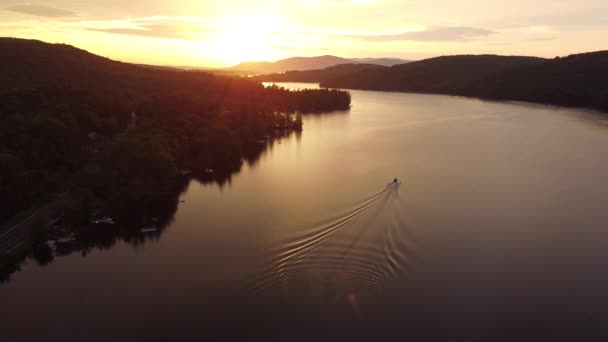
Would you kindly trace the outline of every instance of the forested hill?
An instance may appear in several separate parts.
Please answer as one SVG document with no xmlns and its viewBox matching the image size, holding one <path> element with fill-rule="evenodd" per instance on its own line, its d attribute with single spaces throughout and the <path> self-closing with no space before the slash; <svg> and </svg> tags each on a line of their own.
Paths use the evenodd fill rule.
<svg viewBox="0 0 608 342">
<path fill-rule="evenodd" d="M 527 57 L 513 57 L 490 55 L 463 55 L 459 56 L 444 56 L 376 70 L 366 70 L 330 80 L 323 83 L 323 86 L 347 88 L 392 91 L 405 91 L 439 93 L 448 93 L 462 90 L 472 83 L 488 77 L 488 76 L 517 68 L 542 62 L 541 58 Z"/>
<path fill-rule="evenodd" d="M 374 64 L 342 64 L 322 69 L 303 71 L 288 71 L 284 73 L 277 73 L 252 77 L 253 80 L 264 82 L 292 82 L 315 83 L 320 83 L 340 77 L 348 75 L 365 70 L 385 69 L 386 67 Z"/>
<path fill-rule="evenodd" d="M 225 174 L 238 169 L 250 150 L 259 150 L 259 142 L 279 132 L 301 129 L 301 118 L 294 120 L 289 114 L 349 109 L 351 96 L 345 91 L 326 90 L 290 91 L 279 87 L 264 88 L 260 83 L 238 78 L 213 76 L 204 72 L 163 70 L 113 61 L 70 46 L 49 44 L 37 41 L 3 38 L 0 43 L 0 160 L 0 220 L 7 218 L 53 191 L 64 191 L 68 188 L 82 189 L 96 199 L 120 208 L 131 202 L 143 208 L 152 199 L 170 194 L 179 169 L 188 169 L 194 172 L 212 169 Z"/>
<path fill-rule="evenodd" d="M 482 82 L 478 82 L 467 89 L 468 95 L 500 100 L 512 100 L 553 104 L 566 106 L 589 107 L 608 112 L 608 51 L 597 52 L 573 55 L 561 58 L 546 60 L 541 63 L 490 76 Z"/>
<path fill-rule="evenodd" d="M 570 106 L 590 107 L 608 111 L 608 52 L 594 52 L 553 59 L 545 59 L 529 57 L 482 55 L 445 56 L 396 66 L 384 69 L 366 70 L 335 78 L 322 83 L 322 87 L 388 91 L 433 93 L 468 96 L 499 100 L 525 101 Z"/>
<path fill-rule="evenodd" d="M 162 94 L 168 90 L 185 89 L 195 87 L 202 92 L 224 92 L 218 86 L 226 86 L 228 81 L 205 73 L 155 69 L 115 61 L 95 55 L 68 45 L 58 44 L 49 44 L 37 41 L 6 38 L 0 38 L 0 71 L 2 75 L 0 82 L 0 91 L 51 88 L 85 92 L 90 96 L 100 95 L 104 97 L 98 100 L 116 105 L 128 105 L 133 106 L 141 100 L 141 96 L 148 96 L 155 93 Z"/>
<path fill-rule="evenodd" d="M 4 93 L 17 91 L 21 92 L 30 90 L 69 91 L 76 92 L 88 97 L 88 101 L 99 101 L 106 105 L 117 105 L 126 110 L 132 110 L 152 95 L 166 95 L 170 93 L 188 93 L 196 97 L 205 97 L 205 102 L 221 105 L 225 111 L 240 106 L 245 99 L 253 106 L 263 106 L 279 99 L 266 97 L 277 95 L 271 91 L 264 91 L 262 86 L 253 81 L 224 76 L 216 76 L 202 71 L 186 71 L 174 69 L 158 69 L 115 61 L 95 55 L 69 45 L 57 44 L 49 44 L 38 41 L 7 38 L 0 38 L 0 75 L 0 92 Z M 281 98 L 281 105 L 287 105 L 286 98 Z M 302 112 L 310 111 L 311 108 L 298 108 Z M 253 98 L 247 95 L 261 95 Z M 295 108 L 296 103 L 290 105 Z"/>
</svg>

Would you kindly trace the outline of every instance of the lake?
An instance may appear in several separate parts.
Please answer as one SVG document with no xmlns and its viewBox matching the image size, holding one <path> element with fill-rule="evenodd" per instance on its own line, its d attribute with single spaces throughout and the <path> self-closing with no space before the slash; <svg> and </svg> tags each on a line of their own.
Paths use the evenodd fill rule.
<svg viewBox="0 0 608 342">
<path fill-rule="evenodd" d="M 351 111 L 305 116 L 303 134 L 287 136 L 270 144 L 259 159 L 247 164 L 225 184 L 190 182 L 170 223 L 158 234 L 135 242 L 118 240 L 99 248 L 58 256 L 45 268 L 30 260 L 6 284 L 0 285 L 0 330 L 4 341 L 69 339 L 91 341 L 207 340 L 388 340 L 462 338 L 496 341 L 566 337 L 586 339 L 608 337 L 608 181 L 608 118 L 589 111 L 528 104 L 490 102 L 449 96 L 353 91 Z M 389 184 L 397 177 L 400 184 Z"/>
</svg>

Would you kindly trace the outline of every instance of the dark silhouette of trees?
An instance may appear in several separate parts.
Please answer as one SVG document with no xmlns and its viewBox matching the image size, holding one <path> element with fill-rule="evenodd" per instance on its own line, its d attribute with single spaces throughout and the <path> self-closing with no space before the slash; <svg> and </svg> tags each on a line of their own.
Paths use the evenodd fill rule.
<svg viewBox="0 0 608 342">
<path fill-rule="evenodd" d="M 161 234 L 177 207 L 177 198 L 191 176 L 205 182 L 215 181 L 223 186 L 245 161 L 253 164 L 273 139 L 302 129 L 301 113 L 349 109 L 351 96 L 346 92 L 333 90 L 293 91 L 277 87 L 266 88 L 260 83 L 246 79 L 215 76 L 202 72 L 190 72 L 140 66 L 112 61 L 66 45 L 53 45 L 36 41 L 0 38 L 0 177 L 0 220 L 7 219 L 19 211 L 53 198 L 52 192 L 64 192 L 69 189 L 69 201 L 55 214 L 62 219 L 60 236 L 75 234 L 76 242 L 58 245 L 54 252 L 47 245 L 49 229 L 46 222 L 40 222 L 34 232 L 27 253 L 42 266 L 52 262 L 53 256 L 79 251 L 85 256 L 91 248 L 109 248 L 120 239 L 136 245 Z M 23 254 L 0 259 L 0 281 L 7 281 L 7 275 L 19 269 L 16 265 L 23 260 Z M 92 215 L 110 215 L 122 223 L 101 229 L 88 223 Z M 142 235 L 139 229 L 155 217 L 159 232 Z"/>
<path fill-rule="evenodd" d="M 241 167 L 242 159 L 253 160 L 260 141 L 277 134 L 277 130 L 290 131 L 302 129 L 301 120 L 296 122 L 293 114 L 349 109 L 351 96 L 346 92 L 334 90 L 314 90 L 292 91 L 277 87 L 266 88 L 259 83 L 239 78 L 214 76 L 206 73 L 150 68 L 112 61 L 66 45 L 55 45 L 20 39 L 0 38 L 0 176 L 0 220 L 7 218 L 53 191 L 65 190 L 68 184 L 88 190 L 96 197 L 108 203 L 108 210 L 118 211 L 135 202 L 145 208 L 164 198 L 174 196 L 181 169 L 201 173 L 211 169 L 223 178 Z"/>
<path fill-rule="evenodd" d="M 608 111 L 608 85 L 605 81 L 608 77 L 608 51 L 570 55 L 563 58 L 547 59 L 528 57 L 483 55 L 479 56 L 456 56 L 440 57 L 382 69 L 360 71 L 324 82 L 320 85 L 326 87 L 371 90 L 433 93 L 477 97 L 486 99 L 522 101 L 571 106 L 588 107 Z"/>
<path fill-rule="evenodd" d="M 469 54 L 460 56 L 445 56 L 404 64 L 382 69 L 372 70 L 366 70 L 335 79 L 323 83 L 321 86 L 370 90 L 395 91 L 431 93 L 458 93 L 463 91 L 469 84 L 483 79 L 493 74 L 519 67 L 537 63 L 543 60 L 539 58 L 529 57 L 513 57 L 489 55 L 474 56 Z"/>
</svg>

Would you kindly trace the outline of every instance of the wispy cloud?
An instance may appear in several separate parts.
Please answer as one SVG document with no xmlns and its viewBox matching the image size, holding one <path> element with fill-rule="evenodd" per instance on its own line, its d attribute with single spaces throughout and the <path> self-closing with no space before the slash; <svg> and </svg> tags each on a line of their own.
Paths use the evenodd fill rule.
<svg viewBox="0 0 608 342">
<path fill-rule="evenodd" d="M 334 8 L 355 7 L 364 7 L 376 4 L 374 0 L 302 0 L 302 3 L 310 7 L 317 8 Z"/>
<path fill-rule="evenodd" d="M 219 31 L 218 23 L 212 20 L 204 18 L 184 17 L 151 17 L 135 19 L 114 21 L 89 22 L 85 24 L 85 29 L 93 31 L 115 34 L 127 35 L 158 38 L 196 40 L 203 40 L 207 37 Z"/>
<path fill-rule="evenodd" d="M 375 35 L 362 35 L 350 36 L 353 38 L 359 39 L 363 41 L 374 42 L 403 41 L 432 42 L 458 42 L 487 37 L 496 33 L 497 32 L 481 28 L 469 27 L 440 27 L 417 31 L 413 31 L 395 34 Z"/>
<path fill-rule="evenodd" d="M 195 37 L 186 33 L 177 32 L 171 31 L 166 31 L 147 27 L 145 28 L 88 28 L 88 30 L 107 33 L 137 36 L 157 38 L 180 39 L 195 39 Z"/>
<path fill-rule="evenodd" d="M 23 5 L 17 5 L 11 6 L 4 8 L 4 10 L 18 13 L 36 16 L 45 17 L 51 17 L 55 18 L 66 17 L 75 17 L 79 15 L 78 13 L 74 11 L 51 7 L 46 6 L 29 4 Z"/>
</svg>

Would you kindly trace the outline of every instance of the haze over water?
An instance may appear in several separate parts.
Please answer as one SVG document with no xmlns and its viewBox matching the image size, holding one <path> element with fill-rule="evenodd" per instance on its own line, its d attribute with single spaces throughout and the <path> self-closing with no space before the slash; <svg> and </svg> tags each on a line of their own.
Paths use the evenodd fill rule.
<svg viewBox="0 0 608 342">
<path fill-rule="evenodd" d="M 5 285 L 0 286 L 0 303 L 11 310 L 0 310 L 3 334 L 10 341 L 40 338 L 52 340 L 62 337 L 104 341 L 173 339 L 203 337 L 267 338 L 281 340 L 305 340 L 309 337 L 390 338 L 458 336 L 528 338 L 553 336 L 606 337 L 608 330 L 602 323 L 608 318 L 608 279 L 606 275 L 608 202 L 608 122 L 584 110 L 522 104 L 497 103 L 446 96 L 352 91 L 352 111 L 305 117 L 302 136 L 293 135 L 271 146 L 255 165 L 247 165 L 223 187 L 191 181 L 172 223 L 161 236 L 136 248 L 120 242 L 107 250 L 93 250 L 84 258 L 77 254 L 58 258 L 45 269 L 30 262 Z M 402 182 L 399 187 L 386 185 L 396 177 Z"/>
</svg>

